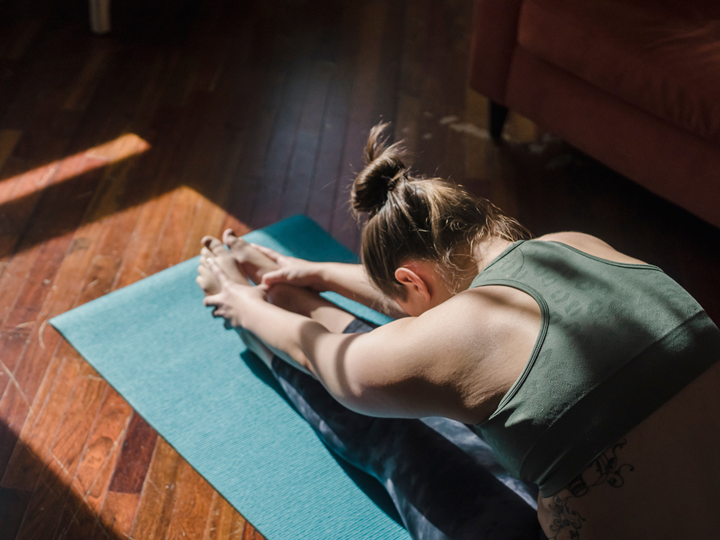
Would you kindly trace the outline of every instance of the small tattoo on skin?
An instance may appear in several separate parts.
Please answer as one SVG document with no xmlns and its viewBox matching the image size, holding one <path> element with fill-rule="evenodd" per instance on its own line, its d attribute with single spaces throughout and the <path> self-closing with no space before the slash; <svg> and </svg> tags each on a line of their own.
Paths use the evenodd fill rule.
<svg viewBox="0 0 720 540">
<path fill-rule="evenodd" d="M 583 497 L 593 488 L 605 483 L 614 488 L 621 488 L 625 482 L 624 474 L 634 470 L 634 466 L 630 464 L 620 464 L 617 452 L 627 444 L 626 439 L 622 439 L 598 457 L 593 464 L 570 482 L 566 487 L 570 494 L 554 495 L 548 507 L 553 514 L 553 520 L 549 527 L 550 531 L 555 534 L 547 540 L 579 540 L 582 525 L 585 520 L 579 513 L 571 509 L 569 503 L 571 499 Z"/>
</svg>

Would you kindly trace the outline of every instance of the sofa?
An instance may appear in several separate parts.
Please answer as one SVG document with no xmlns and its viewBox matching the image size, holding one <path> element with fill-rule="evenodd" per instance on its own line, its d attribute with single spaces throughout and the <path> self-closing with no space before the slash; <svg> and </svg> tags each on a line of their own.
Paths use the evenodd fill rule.
<svg viewBox="0 0 720 540">
<path fill-rule="evenodd" d="M 470 87 L 489 97 L 491 135 L 499 138 L 508 108 L 517 111 L 618 172 L 720 228 L 720 0 L 476 0 L 469 77 Z"/>
</svg>

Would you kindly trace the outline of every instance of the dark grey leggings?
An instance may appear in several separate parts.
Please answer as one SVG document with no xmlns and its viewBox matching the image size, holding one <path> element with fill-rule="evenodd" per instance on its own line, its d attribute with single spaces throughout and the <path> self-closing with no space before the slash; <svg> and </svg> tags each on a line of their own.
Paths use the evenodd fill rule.
<svg viewBox="0 0 720 540">
<path fill-rule="evenodd" d="M 536 512 L 536 489 L 510 477 L 496 461 L 492 451 L 484 441 L 462 424 L 445 418 L 431 418 L 419 420 L 374 418 L 352 412 L 336 402 L 318 381 L 276 357 L 272 360 L 272 371 L 290 400 L 327 446 L 346 461 L 377 479 L 387 490 L 405 526 L 415 540 L 497 539 L 501 540 L 545 538 L 538 523 Z M 344 332 L 349 333 L 367 332 L 375 327 L 356 319 Z"/>
</svg>

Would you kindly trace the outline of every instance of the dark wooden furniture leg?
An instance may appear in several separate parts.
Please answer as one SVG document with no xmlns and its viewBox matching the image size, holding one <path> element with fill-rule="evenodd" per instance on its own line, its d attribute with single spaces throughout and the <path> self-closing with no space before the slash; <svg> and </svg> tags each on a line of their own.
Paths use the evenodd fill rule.
<svg viewBox="0 0 720 540">
<path fill-rule="evenodd" d="M 506 120 L 508 112 L 508 108 L 492 101 L 489 101 L 489 108 L 490 135 L 493 140 L 498 140 L 501 136 L 504 124 Z"/>
</svg>

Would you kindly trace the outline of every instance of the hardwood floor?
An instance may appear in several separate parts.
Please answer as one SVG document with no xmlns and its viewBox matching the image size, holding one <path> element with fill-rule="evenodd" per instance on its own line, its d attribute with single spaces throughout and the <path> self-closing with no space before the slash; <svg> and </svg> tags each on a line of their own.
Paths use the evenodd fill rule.
<svg viewBox="0 0 720 540">
<path fill-rule="evenodd" d="M 466 88 L 465 80 L 473 0 L 221 0 L 143 3 L 133 0 L 114 7 L 114 32 L 104 38 L 89 34 L 86 1 L 0 0 L 0 415 L 0 539 L 131 538 L 253 539 L 262 537 L 201 478 L 47 323 L 49 318 L 196 255 L 201 237 L 231 226 L 243 232 L 301 212 L 312 217 L 350 248 L 358 250 L 359 231 L 348 211 L 347 184 L 359 167 L 367 130 L 380 119 L 393 122 L 395 138 L 405 138 L 419 172 L 449 177 L 490 198 L 537 233 L 573 229 L 598 235 L 625 252 L 659 265 L 693 293 L 716 321 L 720 320 L 720 231 L 651 194 L 548 135 L 530 121 L 511 113 L 502 145 L 489 142 L 485 99 Z"/>
</svg>

